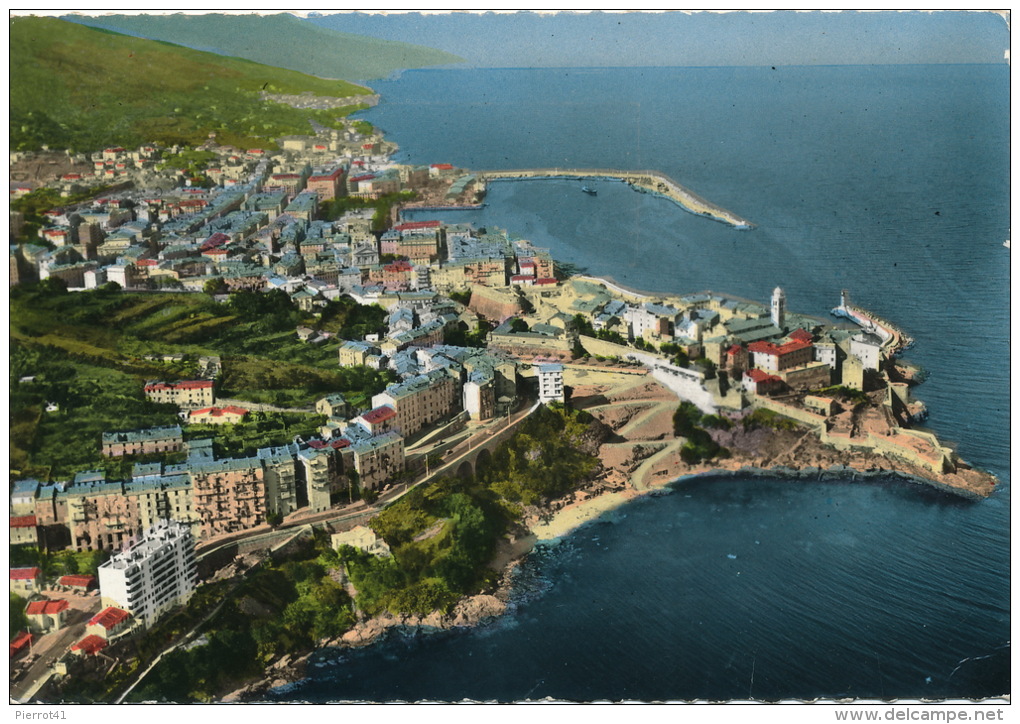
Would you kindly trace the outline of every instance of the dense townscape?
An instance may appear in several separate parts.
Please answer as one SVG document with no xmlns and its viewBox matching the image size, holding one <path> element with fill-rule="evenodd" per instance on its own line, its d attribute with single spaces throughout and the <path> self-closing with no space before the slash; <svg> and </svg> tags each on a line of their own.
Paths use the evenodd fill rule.
<svg viewBox="0 0 1020 724">
<path fill-rule="evenodd" d="M 985 497 L 995 484 L 926 431 L 913 429 L 926 412 L 910 391 L 920 372 L 895 358 L 910 342 L 898 329 L 852 305 L 846 291 L 833 313 L 852 323 L 839 325 L 792 312 L 780 286 L 768 300 L 749 301 L 714 292 L 648 295 L 564 269 L 544 250 L 506 230 L 420 219 L 430 211 L 484 204 L 485 178 L 446 163 L 416 166 L 393 163 L 394 145 L 364 121 L 344 121 L 343 126 L 279 139 L 278 148 L 238 148 L 210 138 L 200 146 L 113 146 L 90 153 L 25 151 L 12 154 L 12 168 L 59 162 L 63 172 L 44 186 L 11 182 L 10 283 L 14 294 L 79 295 L 81 299 L 200 299 L 232 315 L 227 321 L 208 312 L 212 330 L 226 329 L 247 304 L 252 318 L 293 311 L 286 338 L 303 349 L 329 351 L 334 369 L 376 377 L 358 392 L 321 389 L 315 400 L 260 399 L 224 383 L 241 359 L 186 350 L 135 356 L 118 363 L 168 371 L 139 383 L 135 392 L 160 413 L 145 424 L 105 428 L 93 441 L 103 464 L 70 471 L 30 461 L 12 473 L 10 590 L 25 627 L 11 641 L 12 695 L 24 702 L 58 681 L 98 680 L 133 659 L 134 665 L 107 688 L 62 691 L 68 697 L 122 697 L 147 674 L 137 663 L 159 661 L 145 635 L 175 616 L 186 617 L 170 638 L 182 656 L 227 645 L 227 633 L 191 638 L 250 573 L 303 536 L 313 539 L 314 573 L 291 564 L 292 595 L 281 630 L 265 624 L 252 644 L 253 661 L 267 662 L 326 640 L 362 642 L 370 636 L 343 638 L 373 616 L 455 611 L 463 597 L 497 589 L 497 575 L 476 573 L 496 556 L 495 540 L 523 538 L 528 524 L 545 522 L 555 501 L 600 478 L 603 492 L 648 488 L 683 473 L 749 467 L 889 469 L 963 495 Z M 654 400 L 665 389 L 670 423 L 615 469 L 605 452 L 611 432 L 627 438 L 633 400 Z M 561 488 L 543 490 L 528 476 L 543 442 L 519 440 L 556 429 L 579 456 Z M 229 447 L 223 438 L 288 412 L 306 416 L 301 432 Z M 338 311 L 378 316 L 378 330 L 346 335 L 325 323 Z M 38 374 L 25 362 L 11 386 L 30 392 Z M 208 698 L 242 682 L 225 681 L 187 690 Z M 408 574 L 409 550 L 434 562 Z M 494 460 L 510 461 L 506 481 L 491 473 Z M 445 550 L 474 551 L 455 567 Z M 251 616 L 263 619 L 255 593 L 247 592 Z M 60 403 L 48 400 L 39 417 L 60 414 Z M 767 455 L 761 429 L 779 441 Z M 335 613 L 326 623 L 318 618 L 325 605 Z M 451 481 L 477 479 L 470 490 Z"/>
</svg>

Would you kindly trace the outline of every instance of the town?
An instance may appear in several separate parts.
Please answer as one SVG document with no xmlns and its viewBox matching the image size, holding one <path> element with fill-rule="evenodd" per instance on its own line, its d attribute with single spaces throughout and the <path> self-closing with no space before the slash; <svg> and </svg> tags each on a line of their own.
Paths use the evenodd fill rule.
<svg viewBox="0 0 1020 724">
<path fill-rule="evenodd" d="M 189 363 L 190 378 L 151 379 L 141 388 L 147 401 L 176 408 L 179 424 L 106 430 L 97 442 L 110 462 L 142 456 L 125 479 L 111 479 L 106 469 L 81 470 L 68 479 L 12 477 L 10 545 L 48 551 L 100 552 L 104 560 L 94 572 L 48 577 L 38 565 L 10 568 L 10 591 L 24 607 L 28 628 L 11 642 L 12 694 L 26 701 L 51 677 L 66 676 L 80 659 L 100 657 L 119 641 L 143 633 L 169 612 L 189 601 L 204 581 L 200 560 L 249 540 L 271 549 L 304 528 L 318 527 L 333 534 L 335 548 L 348 544 L 374 555 L 388 555 L 386 542 L 365 525 L 383 507 L 438 476 L 471 476 L 527 416 L 543 405 L 562 406 L 638 380 L 660 386 L 723 429 L 759 411 L 793 421 L 822 446 L 897 460 L 902 470 L 963 494 L 986 496 L 992 489 L 931 434 L 914 428 L 926 411 L 909 393 L 917 372 L 895 358 L 910 341 L 894 327 L 853 306 L 845 292 L 834 313 L 853 324 L 838 325 L 792 312 L 780 286 L 766 300 L 748 301 L 713 292 L 645 296 L 600 279 L 562 273 L 549 251 L 500 229 L 404 218 L 406 211 L 474 207 L 484 202 L 485 179 L 447 163 L 411 167 L 390 162 L 395 146 L 364 122 L 347 122 L 345 129 L 280 139 L 279 150 L 219 146 L 214 137 L 198 149 L 149 145 L 66 156 L 75 170 L 63 173 L 46 189 L 60 199 L 84 199 L 45 209 L 38 230 L 24 213 L 11 212 L 11 239 L 31 231 L 35 238 L 10 247 L 10 283 L 64 290 L 208 295 L 221 304 L 242 293 L 281 293 L 312 318 L 338 298 L 385 310 L 386 333 L 343 339 L 310 323 L 291 333 L 305 346 L 335 346 L 337 368 L 386 371 L 394 381 L 365 401 L 332 391 L 314 402 L 318 431 L 238 457 L 216 455 L 215 437 L 187 438 L 188 426 L 233 426 L 270 407 L 218 395 L 224 362 L 215 356 L 169 355 L 164 363 Z M 690 442 L 679 449 L 679 464 L 706 463 L 713 455 Z M 12 182 L 12 200 L 39 192 Z M 12 164 L 30 163 L 32 154 L 14 154 Z"/>
</svg>

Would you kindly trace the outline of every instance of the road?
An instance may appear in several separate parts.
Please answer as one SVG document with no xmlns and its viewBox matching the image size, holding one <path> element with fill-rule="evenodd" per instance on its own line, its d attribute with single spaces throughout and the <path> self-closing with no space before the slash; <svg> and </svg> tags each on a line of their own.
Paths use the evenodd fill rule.
<svg viewBox="0 0 1020 724">
<path fill-rule="evenodd" d="M 29 656 L 36 657 L 34 662 L 11 686 L 10 695 L 13 700 L 24 703 L 38 690 L 36 684 L 49 675 L 52 664 L 66 652 L 71 645 L 83 637 L 88 620 L 99 610 L 99 598 L 96 597 L 91 611 L 71 608 L 68 617 L 69 625 L 56 632 L 42 636 L 33 646 Z"/>
</svg>

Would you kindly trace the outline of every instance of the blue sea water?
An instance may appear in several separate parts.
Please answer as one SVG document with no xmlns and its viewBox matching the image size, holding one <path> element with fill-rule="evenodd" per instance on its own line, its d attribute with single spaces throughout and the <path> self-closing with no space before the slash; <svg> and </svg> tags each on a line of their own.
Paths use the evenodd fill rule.
<svg viewBox="0 0 1020 724">
<path fill-rule="evenodd" d="M 710 289 L 765 301 L 776 284 L 784 287 L 791 310 L 824 317 L 846 287 L 853 301 L 900 325 L 917 343 L 905 356 L 931 373 L 917 393 L 931 408 L 930 427 L 971 463 L 994 472 L 1003 483 L 991 498 L 975 504 L 899 480 L 804 481 L 752 476 L 682 482 L 669 495 L 642 499 L 532 555 L 522 568 L 513 611 L 488 627 L 426 636 L 398 634 L 366 650 L 325 652 L 308 681 L 272 695 L 277 700 L 650 700 L 849 697 L 922 698 L 995 696 L 1009 692 L 1009 248 L 1009 72 L 1006 66 L 869 66 L 865 67 L 584 69 L 413 71 L 375 86 L 384 102 L 364 116 L 401 145 L 398 160 L 414 163 L 450 162 L 467 168 L 594 167 L 661 170 L 698 193 L 759 225 L 745 232 L 686 213 L 668 201 L 635 193 L 622 184 L 601 182 L 597 198 L 580 193 L 578 182 L 549 180 L 491 184 L 485 209 L 444 213 L 440 218 L 505 228 L 550 249 L 555 257 L 635 288 L 672 293 Z"/>
</svg>

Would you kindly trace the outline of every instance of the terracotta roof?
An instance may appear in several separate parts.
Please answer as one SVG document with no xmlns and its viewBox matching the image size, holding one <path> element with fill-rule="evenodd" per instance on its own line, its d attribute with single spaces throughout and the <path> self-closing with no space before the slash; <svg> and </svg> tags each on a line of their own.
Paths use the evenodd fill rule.
<svg viewBox="0 0 1020 724">
<path fill-rule="evenodd" d="M 10 580 L 31 580 L 41 576 L 41 569 L 37 567 L 25 567 L 21 568 L 10 568 Z"/>
<path fill-rule="evenodd" d="M 794 340 L 781 345 L 776 345 L 770 342 L 762 341 L 753 342 L 747 346 L 750 352 L 767 354 L 771 356 L 780 356 L 801 350 L 812 346 L 808 341 Z"/>
<path fill-rule="evenodd" d="M 10 528 L 25 528 L 36 527 L 38 523 L 35 515 L 27 515 L 25 516 L 14 516 L 10 517 Z"/>
<path fill-rule="evenodd" d="M 82 651 L 89 655 L 93 655 L 107 646 L 107 642 L 95 634 L 87 636 L 70 647 L 72 651 Z"/>
<path fill-rule="evenodd" d="M 87 588 L 95 584 L 96 580 L 95 576 L 78 574 L 69 574 L 61 577 L 58 581 L 58 585 L 65 586 Z"/>
<path fill-rule="evenodd" d="M 434 168 L 440 170 L 449 170 L 453 169 L 453 165 L 448 163 L 440 163 L 438 164 L 431 164 L 431 168 Z"/>
<path fill-rule="evenodd" d="M 438 228 L 441 223 L 439 220 L 429 220 L 425 221 L 404 222 L 394 227 L 395 230 L 400 231 L 421 229 L 430 228 Z"/>
<path fill-rule="evenodd" d="M 792 340 L 801 341 L 811 342 L 814 338 L 812 334 L 806 330 L 802 328 L 798 328 L 789 335 Z"/>
<path fill-rule="evenodd" d="M 26 614 L 31 615 L 53 615 L 65 610 L 70 606 L 66 600 L 42 600 L 29 603 L 26 609 Z"/>
<path fill-rule="evenodd" d="M 734 355 L 741 353 L 742 347 L 738 344 L 734 344 L 727 350 L 727 354 Z"/>
<path fill-rule="evenodd" d="M 189 381 L 173 382 L 169 383 L 165 382 L 156 382 L 145 385 L 145 391 L 187 389 L 199 389 L 212 388 L 214 382 L 206 380 L 191 380 Z"/>
<path fill-rule="evenodd" d="M 782 381 L 782 379 L 776 376 L 769 374 L 762 370 L 758 369 L 752 369 L 744 373 L 744 375 L 759 383 L 764 382 L 769 382 Z"/>
<path fill-rule="evenodd" d="M 396 416 L 396 411 L 391 407 L 384 405 L 366 412 L 362 415 L 363 419 L 372 424 L 376 424 Z"/>
<path fill-rule="evenodd" d="M 30 633 L 23 631 L 10 642 L 10 657 L 14 657 L 18 653 L 26 647 L 30 645 L 33 640 L 33 636 Z"/>
<path fill-rule="evenodd" d="M 131 616 L 128 612 L 115 607 L 107 607 L 90 619 L 87 625 L 100 625 L 109 630 L 115 627 Z"/>
</svg>

